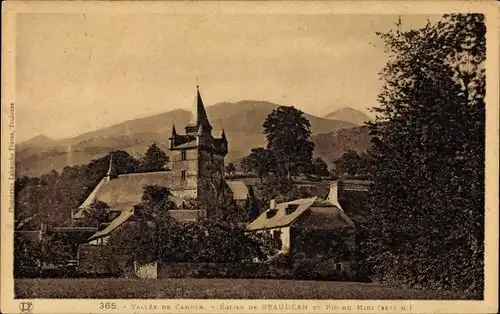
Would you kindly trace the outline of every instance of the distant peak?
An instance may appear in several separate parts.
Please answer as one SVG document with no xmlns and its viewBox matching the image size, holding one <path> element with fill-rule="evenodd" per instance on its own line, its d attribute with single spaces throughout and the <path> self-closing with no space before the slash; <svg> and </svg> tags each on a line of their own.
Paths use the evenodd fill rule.
<svg viewBox="0 0 500 314">
<path fill-rule="evenodd" d="M 55 141 L 55 140 L 43 134 L 41 134 L 33 137 L 20 143 L 44 143 L 51 142 Z"/>
<path fill-rule="evenodd" d="M 351 107 L 342 107 L 338 109 L 327 114 L 322 118 L 328 119 L 332 119 L 345 121 L 350 122 L 357 125 L 363 125 L 365 122 L 370 120 L 370 117 L 365 113 L 359 110 L 355 109 Z"/>
</svg>

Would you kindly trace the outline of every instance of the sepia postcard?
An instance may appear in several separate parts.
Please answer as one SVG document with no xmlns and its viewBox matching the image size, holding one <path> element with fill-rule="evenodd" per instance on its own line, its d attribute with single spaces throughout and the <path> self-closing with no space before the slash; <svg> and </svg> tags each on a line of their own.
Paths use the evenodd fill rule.
<svg viewBox="0 0 500 314">
<path fill-rule="evenodd" d="M 499 8 L 496 2 L 301 1 L 4 1 L 2 9 L 1 214 L 1 313 L 494 313 L 498 312 Z"/>
</svg>

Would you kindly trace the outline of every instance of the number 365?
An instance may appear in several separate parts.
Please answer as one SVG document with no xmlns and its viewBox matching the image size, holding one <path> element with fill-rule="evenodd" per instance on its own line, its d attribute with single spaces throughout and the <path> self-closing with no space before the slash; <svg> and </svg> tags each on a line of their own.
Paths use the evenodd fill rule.
<svg viewBox="0 0 500 314">
<path fill-rule="evenodd" d="M 116 304 L 111 302 L 102 302 L 100 303 L 99 304 L 99 308 L 102 309 L 116 309 Z"/>
</svg>

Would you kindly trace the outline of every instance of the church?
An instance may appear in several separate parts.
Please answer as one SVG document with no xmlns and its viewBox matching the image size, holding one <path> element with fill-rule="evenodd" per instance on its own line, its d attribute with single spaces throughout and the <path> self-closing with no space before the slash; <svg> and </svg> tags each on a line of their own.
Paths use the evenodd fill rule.
<svg viewBox="0 0 500 314">
<path fill-rule="evenodd" d="M 171 216 L 180 222 L 194 222 L 201 218 L 213 218 L 221 214 L 216 211 L 233 200 L 233 192 L 224 178 L 224 159 L 228 152 L 228 143 L 223 129 L 220 136 L 215 138 L 212 134 L 212 127 L 208 118 L 198 85 L 197 85 L 195 108 L 191 121 L 184 129 L 184 134 L 178 134 L 174 124 L 169 141 L 168 164 L 164 167 L 166 171 L 120 174 L 116 173 L 111 155 L 108 173 L 99 183 L 72 216 L 72 221 L 75 222 L 85 217 L 85 212 L 90 210 L 90 205 L 97 201 L 105 202 L 110 208 L 110 222 L 106 224 L 104 229 L 98 231 L 89 238 L 91 244 L 106 244 L 111 232 L 123 224 L 134 216 L 134 206 L 141 202 L 144 186 L 153 185 L 167 187 L 170 191 L 172 201 L 176 203 L 176 208 L 168 211 Z"/>
</svg>

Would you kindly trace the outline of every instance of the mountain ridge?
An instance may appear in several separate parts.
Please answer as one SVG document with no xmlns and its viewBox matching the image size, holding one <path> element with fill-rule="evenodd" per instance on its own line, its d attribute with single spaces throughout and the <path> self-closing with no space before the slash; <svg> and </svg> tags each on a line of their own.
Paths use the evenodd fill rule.
<svg viewBox="0 0 500 314">
<path fill-rule="evenodd" d="M 350 107 L 342 107 L 327 114 L 323 116 L 323 118 L 330 119 L 345 121 L 352 123 L 356 125 L 364 125 L 368 121 L 372 119 L 368 115 L 361 111 Z"/>
<path fill-rule="evenodd" d="M 164 150 L 168 150 L 168 139 L 171 134 L 172 125 L 175 125 L 178 132 L 191 120 L 191 112 L 184 109 L 177 109 L 146 117 L 124 121 L 104 128 L 83 133 L 73 137 L 46 142 L 42 145 L 33 145 L 32 139 L 16 144 L 16 168 L 20 175 L 39 175 L 54 169 L 60 172 L 65 166 L 87 163 L 91 160 L 102 156 L 113 150 L 124 150 L 136 156 L 143 155 L 150 144 L 155 142 Z M 238 102 L 222 102 L 206 107 L 207 114 L 213 127 L 213 135 L 218 138 L 223 128 L 229 141 L 229 153 L 225 161 L 231 162 L 248 154 L 252 148 L 266 145 L 266 139 L 263 133 L 263 123 L 268 114 L 280 105 L 271 102 L 261 101 L 243 100 Z M 304 113 L 305 117 L 310 121 L 312 137 L 321 134 L 343 129 L 355 127 L 353 123 L 337 120 L 327 119 Z"/>
</svg>

